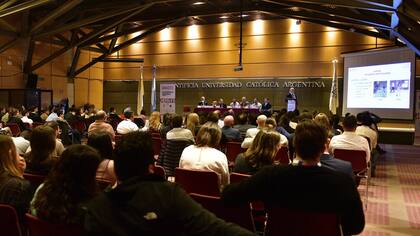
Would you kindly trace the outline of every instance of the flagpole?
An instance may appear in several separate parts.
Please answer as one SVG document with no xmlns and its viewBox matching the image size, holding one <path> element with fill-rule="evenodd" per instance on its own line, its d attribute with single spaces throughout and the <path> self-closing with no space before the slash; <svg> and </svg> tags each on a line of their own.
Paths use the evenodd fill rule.
<svg viewBox="0 0 420 236">
<path fill-rule="evenodd" d="M 144 102 L 144 86 L 143 69 L 143 63 L 140 68 L 140 79 L 138 85 L 138 89 L 137 106 L 137 114 L 140 115 L 142 110 L 143 110 Z"/>
<path fill-rule="evenodd" d="M 338 95 L 338 90 L 337 71 L 337 64 L 338 60 L 337 59 L 333 59 L 335 60 L 332 60 L 333 68 L 333 77 L 330 94 L 329 105 L 329 109 L 332 113 L 333 114 L 337 114 L 337 110 L 339 102 Z"/>
<path fill-rule="evenodd" d="M 152 68 L 152 80 L 151 97 L 151 112 L 157 111 L 156 110 L 156 68 L 157 70 L 155 63 Z"/>
</svg>

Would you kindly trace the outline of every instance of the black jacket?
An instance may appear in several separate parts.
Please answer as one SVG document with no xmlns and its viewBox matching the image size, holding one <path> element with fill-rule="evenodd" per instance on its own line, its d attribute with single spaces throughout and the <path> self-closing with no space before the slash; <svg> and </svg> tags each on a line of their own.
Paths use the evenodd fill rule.
<svg viewBox="0 0 420 236">
<path fill-rule="evenodd" d="M 251 177 L 239 183 L 226 186 L 222 194 L 222 198 L 227 204 L 232 205 L 245 202 L 257 201 L 262 200 L 267 207 L 277 207 L 302 210 L 316 212 L 324 212 L 337 213 L 340 218 L 342 227 L 345 234 L 359 234 L 364 229 L 365 221 L 362 203 L 354 182 L 351 178 L 343 174 L 332 171 L 324 167 L 312 166 L 291 166 L 273 166 L 264 168 Z"/>
<path fill-rule="evenodd" d="M 88 204 L 85 219 L 85 228 L 89 235 L 109 235 L 120 236 L 143 235 L 169 235 L 173 236 L 182 235 L 204 235 L 208 236 L 215 235 L 256 235 L 233 224 L 227 223 L 217 218 L 206 210 L 193 200 L 176 184 L 164 181 L 159 177 L 155 175 L 150 175 L 143 177 L 136 177 L 124 182 L 114 189 L 100 194 Z"/>
<path fill-rule="evenodd" d="M 355 178 L 352 167 L 352 164 L 349 162 L 334 158 L 331 155 L 327 154 L 322 154 L 321 157 L 320 161 L 322 165 L 323 166 L 330 169 L 347 175 L 353 179 Z"/>
</svg>

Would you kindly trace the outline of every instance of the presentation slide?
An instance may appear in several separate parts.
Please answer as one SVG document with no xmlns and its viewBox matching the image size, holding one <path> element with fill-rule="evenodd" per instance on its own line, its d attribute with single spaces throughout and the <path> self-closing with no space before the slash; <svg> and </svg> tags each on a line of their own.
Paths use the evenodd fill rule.
<svg viewBox="0 0 420 236">
<path fill-rule="evenodd" d="M 356 67 L 352 67 L 348 68 L 348 79 L 347 102 L 347 108 L 377 108 L 400 109 L 410 109 L 410 80 L 412 76 L 411 73 L 412 71 L 410 62 L 404 62 L 402 63 L 398 63 L 379 65 Z"/>
</svg>

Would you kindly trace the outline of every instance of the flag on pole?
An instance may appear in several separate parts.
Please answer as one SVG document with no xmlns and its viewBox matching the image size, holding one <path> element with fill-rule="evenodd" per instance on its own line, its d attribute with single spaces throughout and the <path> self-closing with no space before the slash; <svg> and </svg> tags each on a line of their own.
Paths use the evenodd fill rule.
<svg viewBox="0 0 420 236">
<path fill-rule="evenodd" d="M 156 110 L 156 65 L 153 65 L 152 72 L 152 79 L 151 96 L 151 112 L 157 111 Z"/>
<path fill-rule="evenodd" d="M 338 93 L 338 89 L 337 70 L 337 59 L 335 59 L 332 61 L 333 65 L 333 78 L 331 88 L 329 103 L 329 110 L 334 114 L 336 114 L 339 103 Z"/>
<path fill-rule="evenodd" d="M 137 105 L 137 113 L 139 116 L 142 110 L 143 110 L 144 100 L 143 101 L 144 95 L 144 87 L 143 70 L 143 65 L 141 65 L 140 72 L 140 80 L 138 84 L 138 88 Z"/>
</svg>

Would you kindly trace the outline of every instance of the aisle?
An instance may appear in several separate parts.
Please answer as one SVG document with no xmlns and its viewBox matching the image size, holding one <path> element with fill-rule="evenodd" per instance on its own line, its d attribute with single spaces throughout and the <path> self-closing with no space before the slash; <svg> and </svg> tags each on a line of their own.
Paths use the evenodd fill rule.
<svg viewBox="0 0 420 236">
<path fill-rule="evenodd" d="M 381 145 L 388 152 L 379 159 L 377 170 L 376 177 L 372 179 L 369 189 L 369 199 L 368 208 L 365 214 L 367 223 L 364 232 L 360 235 L 367 236 L 397 236 L 420 235 L 420 147 L 401 145 Z M 361 183 L 363 186 L 359 187 L 362 199 L 364 200 L 364 183 Z"/>
</svg>

